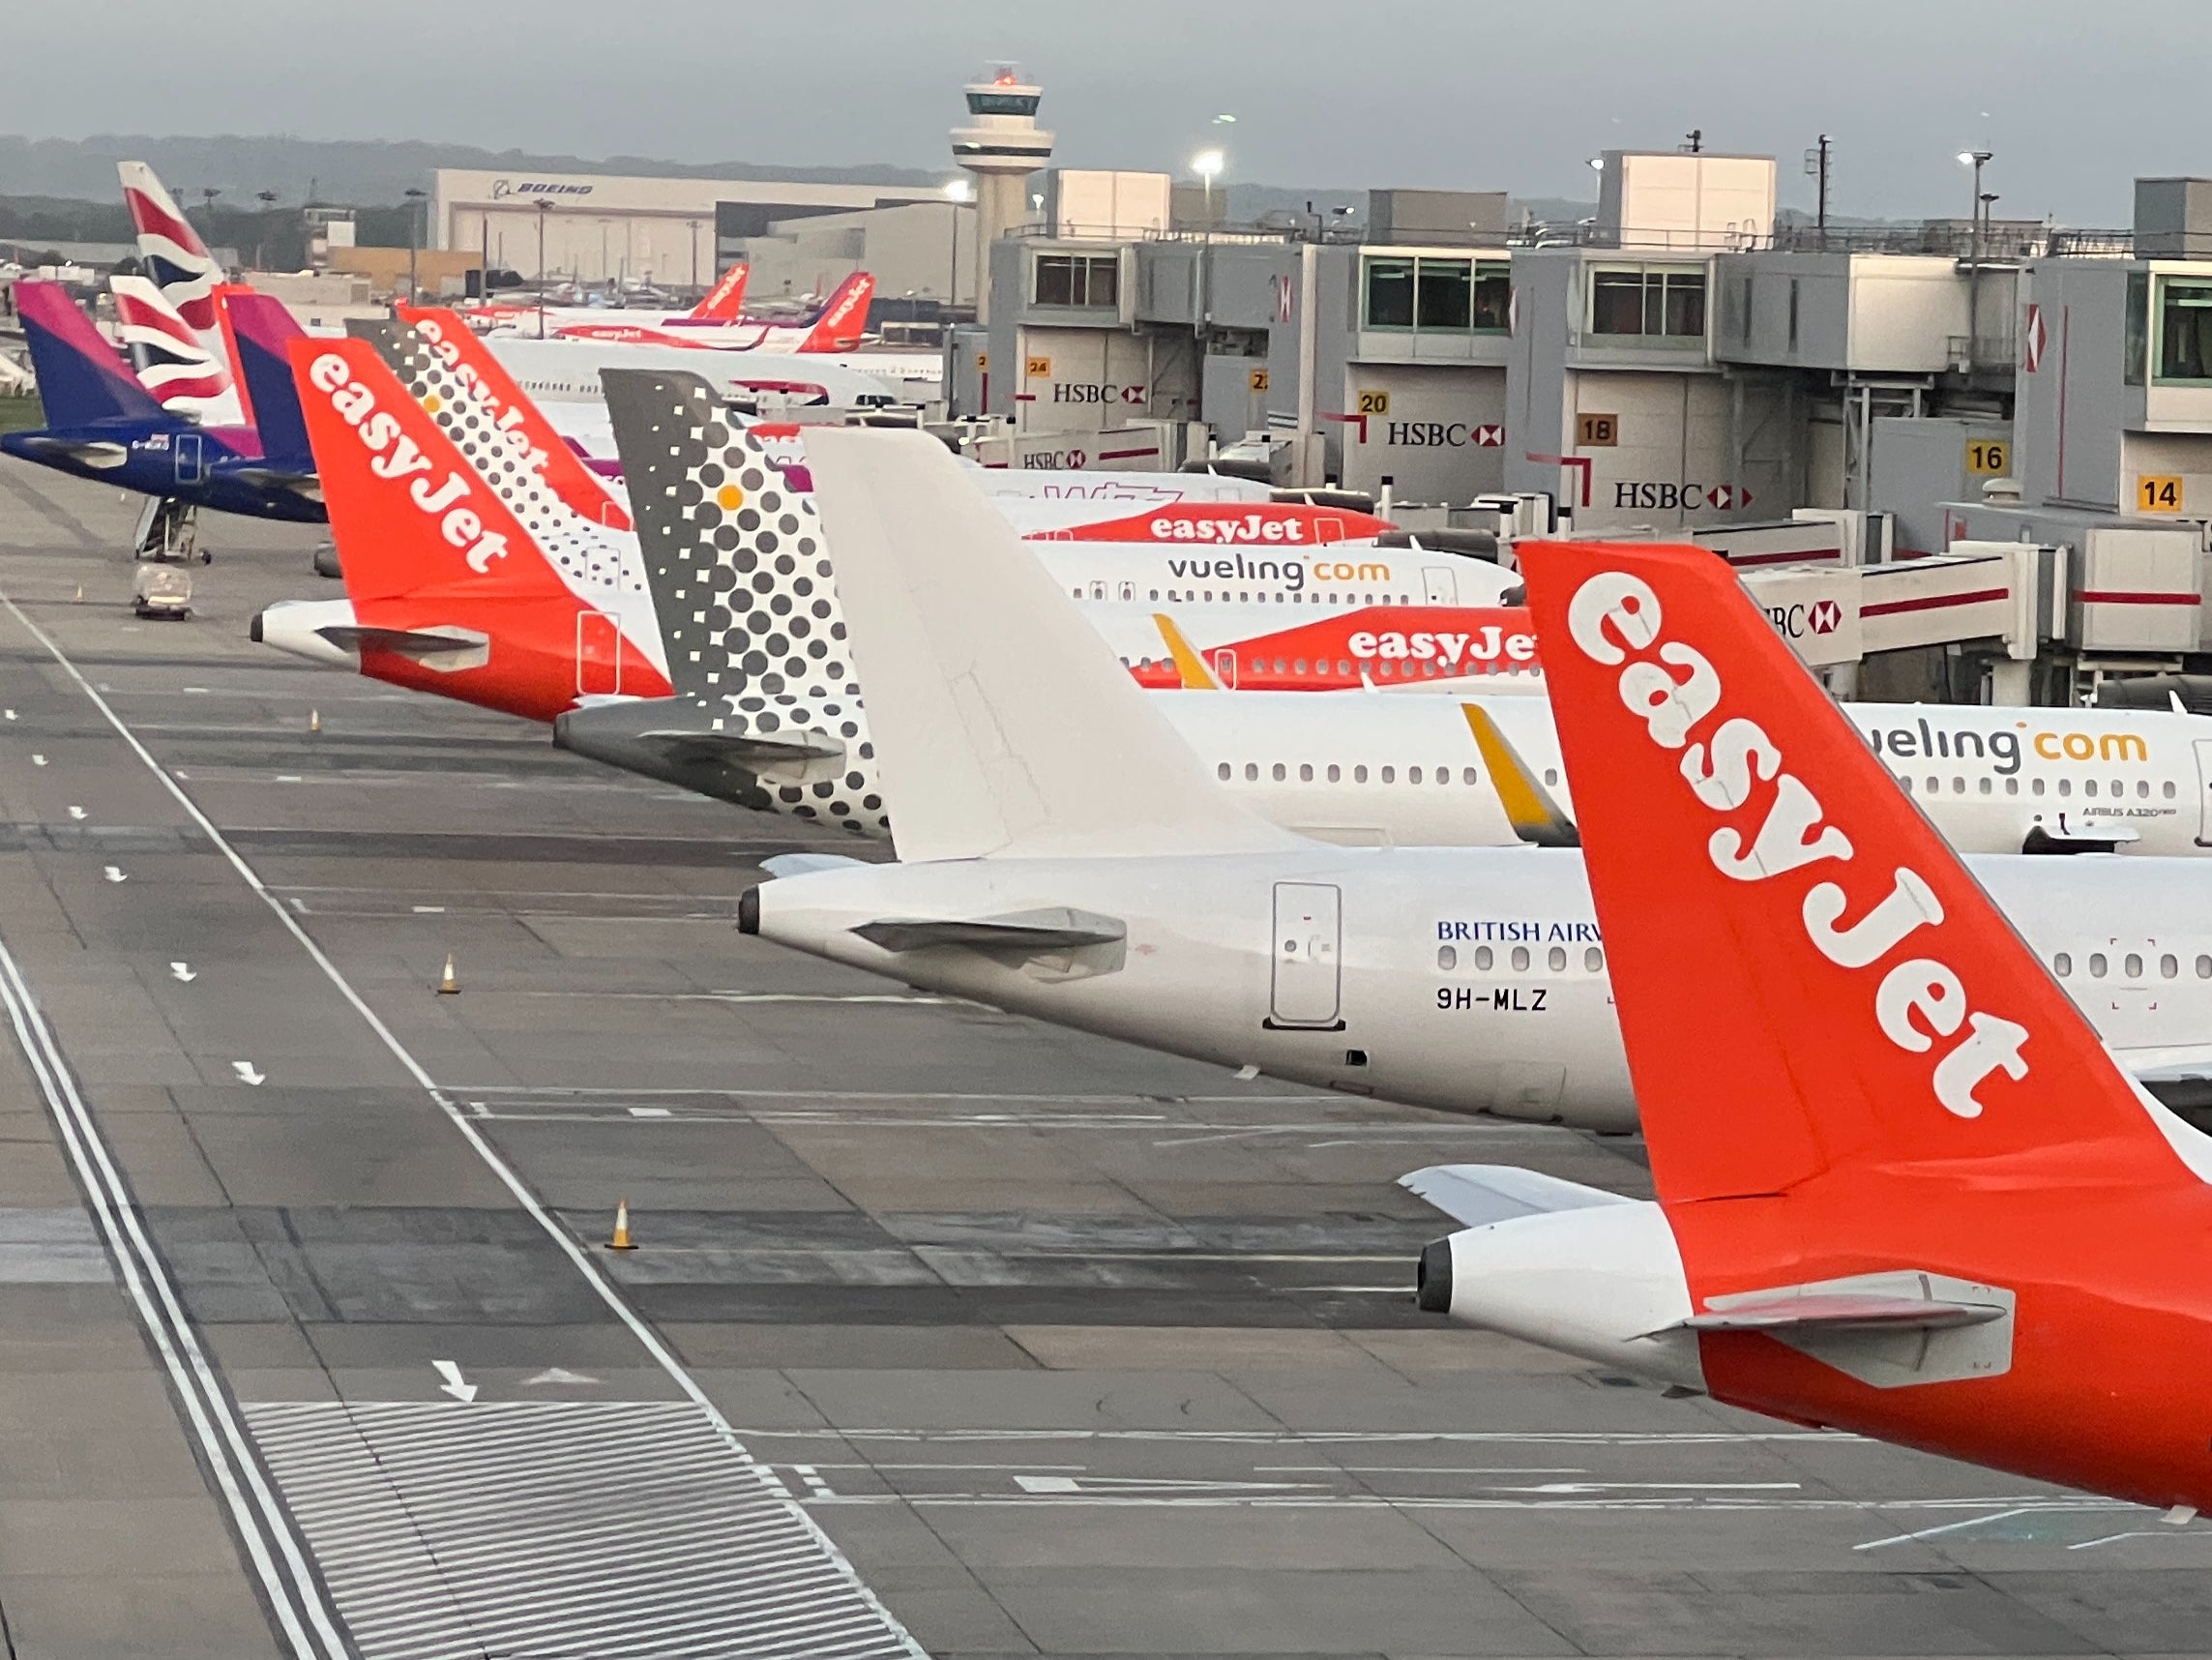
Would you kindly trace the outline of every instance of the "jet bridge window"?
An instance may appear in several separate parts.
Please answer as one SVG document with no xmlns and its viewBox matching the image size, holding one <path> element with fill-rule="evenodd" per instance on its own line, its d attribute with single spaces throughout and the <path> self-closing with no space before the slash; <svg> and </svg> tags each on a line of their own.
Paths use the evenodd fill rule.
<svg viewBox="0 0 2212 1660">
<path fill-rule="evenodd" d="M 2156 381 L 2163 383 L 2212 384 L 2212 283 L 2166 276 L 2157 279 Z"/>
<path fill-rule="evenodd" d="M 1593 268 L 1590 277 L 1589 330 L 1592 334 L 1702 341 L 1705 330 L 1706 279 L 1702 269 L 1689 270 L 1657 266 Z"/>
<path fill-rule="evenodd" d="M 1075 309 L 1118 310 L 1118 284 L 1120 262 L 1118 254 L 1074 254 L 1039 252 L 1033 265 L 1033 301 L 1038 306 Z"/>
<path fill-rule="evenodd" d="M 1511 297 L 1510 264 L 1449 256 L 1374 255 L 1362 261 L 1363 327 L 1371 330 L 1399 330 L 1464 334 L 1502 334 L 1507 331 Z"/>
</svg>

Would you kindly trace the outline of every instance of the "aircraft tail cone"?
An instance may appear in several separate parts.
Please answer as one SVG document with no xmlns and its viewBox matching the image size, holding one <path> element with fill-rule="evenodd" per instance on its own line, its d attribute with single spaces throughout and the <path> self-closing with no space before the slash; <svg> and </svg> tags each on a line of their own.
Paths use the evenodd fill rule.
<svg viewBox="0 0 2212 1660">
<path fill-rule="evenodd" d="M 631 1235 L 627 1199 L 621 1199 L 618 1202 L 612 1233 L 606 1248 L 615 1251 L 628 1251 L 636 1249 Z"/>
<path fill-rule="evenodd" d="M 457 979 L 454 954 L 450 952 L 446 955 L 441 980 L 436 988 L 437 995 L 457 995 L 460 990 Z"/>
</svg>

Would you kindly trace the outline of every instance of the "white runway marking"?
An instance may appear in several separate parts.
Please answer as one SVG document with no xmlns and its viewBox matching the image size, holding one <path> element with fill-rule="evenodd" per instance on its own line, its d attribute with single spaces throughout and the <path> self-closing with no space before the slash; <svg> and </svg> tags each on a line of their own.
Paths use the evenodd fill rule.
<svg viewBox="0 0 2212 1660">
<path fill-rule="evenodd" d="M 777 1475 L 740 1454 L 688 1403 L 481 1402 L 257 1403 L 245 1408 L 256 1438 L 284 1491 L 362 1652 L 371 1660 L 460 1660 L 487 1655 L 592 1656 L 594 1660 L 645 1660 L 677 1655 L 895 1656 L 918 1651 L 845 1589 Z M 832 1497 L 816 1476 L 809 1495 Z"/>
</svg>

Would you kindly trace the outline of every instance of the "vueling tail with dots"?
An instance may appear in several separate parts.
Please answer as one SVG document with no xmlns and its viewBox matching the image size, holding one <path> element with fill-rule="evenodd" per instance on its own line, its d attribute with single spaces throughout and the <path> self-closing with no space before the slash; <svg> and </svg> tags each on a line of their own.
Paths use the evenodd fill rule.
<svg viewBox="0 0 2212 1660">
<path fill-rule="evenodd" d="M 288 348 L 295 384 L 347 587 L 348 600 L 275 606 L 255 619 L 254 637 L 309 656 L 351 661 L 372 677 L 543 721 L 596 697 L 665 697 L 669 690 L 641 578 L 624 582 L 625 550 L 634 564 L 634 541 L 583 521 L 516 455 L 505 434 L 463 398 L 432 409 L 402 386 L 369 341 L 300 339 Z"/>
<path fill-rule="evenodd" d="M 772 462 L 762 443 L 736 421 L 703 378 L 680 371 L 604 371 L 610 419 L 636 519 L 642 562 L 676 698 L 673 707 L 604 706 L 577 710 L 556 724 L 556 741 L 570 750 L 740 803 L 880 837 L 889 824 L 829 560 L 810 493 Z"/>
<path fill-rule="evenodd" d="M 1481 1166 L 1420 1172 L 1405 1181 L 1470 1225 L 1422 1255 L 1420 1305 L 1796 1421 L 1841 1429 L 2159 1507 L 2212 1507 L 2201 1380 L 2212 1366 L 2212 1295 L 2200 1246 L 2212 1233 L 2212 1142 L 2158 1107 L 2112 1060 L 2094 1029 L 1717 557 L 1698 549 L 1627 545 L 1535 544 L 1520 548 L 1658 1202 L 1633 1203 L 1572 1189 L 1503 1222 L 1450 1196 L 1502 1185 Z"/>
</svg>

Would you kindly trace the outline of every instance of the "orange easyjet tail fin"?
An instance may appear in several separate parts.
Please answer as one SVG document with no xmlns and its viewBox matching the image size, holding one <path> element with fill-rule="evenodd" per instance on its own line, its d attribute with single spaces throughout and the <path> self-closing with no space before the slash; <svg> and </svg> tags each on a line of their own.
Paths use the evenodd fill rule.
<svg viewBox="0 0 2212 1660">
<path fill-rule="evenodd" d="M 1975 1161 L 2022 1188 L 2093 1176 L 2149 1183 L 2181 1176 L 2177 1133 L 2108 1057 L 2099 1037 L 1716 555 L 1699 549 L 1644 545 L 1538 544 L 1519 548 L 1656 1187 L 1666 1203 L 1781 1194 L 1815 1177 L 1842 1175 L 1907 1210 L 1962 1178 L 1947 1161 Z M 1943 1169 L 1950 1181 L 1914 1189 Z"/>
<path fill-rule="evenodd" d="M 859 347 L 865 332 L 875 280 L 868 272 L 858 272 L 847 278 L 831 295 L 804 340 L 795 349 L 802 352 L 849 352 Z"/>
<path fill-rule="evenodd" d="M 408 391 L 419 399 L 430 393 L 426 380 L 434 366 L 456 375 L 502 430 L 518 430 L 526 441 L 526 456 L 555 495 L 582 518 L 608 530 L 628 531 L 634 527 L 627 506 L 591 471 L 478 336 L 450 310 L 395 306 L 395 311 L 402 326 L 386 360 Z"/>
<path fill-rule="evenodd" d="M 740 260 L 730 265 L 688 315 L 693 320 L 729 322 L 740 319 L 750 272 L 749 262 Z"/>
<path fill-rule="evenodd" d="M 464 463 L 426 410 L 406 394 L 369 340 L 302 338 L 291 342 L 289 356 L 348 592 L 357 604 L 400 596 L 484 595 L 566 597 L 570 593 L 526 530 Z"/>
</svg>

